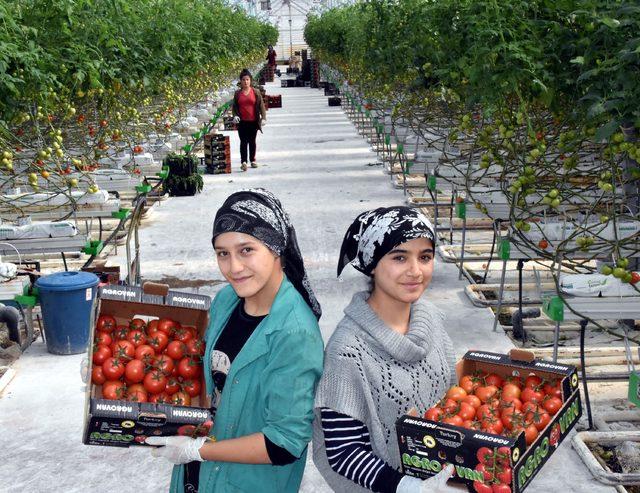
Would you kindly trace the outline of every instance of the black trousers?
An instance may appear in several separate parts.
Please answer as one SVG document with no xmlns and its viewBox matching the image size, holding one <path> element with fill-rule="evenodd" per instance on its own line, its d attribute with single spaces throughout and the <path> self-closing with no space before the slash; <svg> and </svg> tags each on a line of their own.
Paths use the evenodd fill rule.
<svg viewBox="0 0 640 493">
<path fill-rule="evenodd" d="M 255 162 L 256 158 L 256 139 L 258 128 L 258 121 L 240 121 L 238 125 L 238 132 L 240 140 L 240 148 L 241 162 L 248 162 L 247 155 L 248 154 L 250 162 Z M 248 153 L 247 152 L 247 146 L 248 148 Z"/>
</svg>

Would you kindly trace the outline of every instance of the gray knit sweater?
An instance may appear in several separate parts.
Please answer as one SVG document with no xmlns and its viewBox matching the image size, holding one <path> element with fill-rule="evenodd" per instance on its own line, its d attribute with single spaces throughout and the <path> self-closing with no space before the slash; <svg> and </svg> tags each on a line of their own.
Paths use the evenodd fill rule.
<svg viewBox="0 0 640 493">
<path fill-rule="evenodd" d="M 366 302 L 369 292 L 358 292 L 345 310 L 345 315 L 328 342 L 325 352 L 324 371 L 316 392 L 313 443 L 313 460 L 321 474 L 334 491 L 352 493 L 368 491 L 333 471 L 327 461 L 319 408 L 327 407 L 363 422 L 369 430 L 373 452 L 395 469 L 400 470 L 400 457 L 397 441 L 395 421 L 413 407 L 423 412 L 441 398 L 449 387 L 456 381 L 454 352 L 451 340 L 443 328 L 443 314 L 429 302 L 419 301 L 412 305 L 409 330 L 406 335 L 401 335 L 385 325 Z"/>
</svg>

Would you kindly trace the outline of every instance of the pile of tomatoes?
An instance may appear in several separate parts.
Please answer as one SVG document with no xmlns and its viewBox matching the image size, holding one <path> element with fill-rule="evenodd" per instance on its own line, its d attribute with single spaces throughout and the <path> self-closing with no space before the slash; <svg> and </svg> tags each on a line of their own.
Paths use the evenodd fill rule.
<svg viewBox="0 0 640 493">
<path fill-rule="evenodd" d="M 487 447 L 480 447 L 477 452 L 478 464 L 475 469 L 483 474 L 483 482 L 479 481 L 473 481 L 474 490 L 478 493 L 511 493 L 512 469 L 510 463 L 510 451 L 509 447 L 500 447 L 492 449 Z"/>
<path fill-rule="evenodd" d="M 457 386 L 451 387 L 440 402 L 425 412 L 424 417 L 429 420 L 436 421 L 493 434 L 514 437 L 524 432 L 527 445 L 533 443 L 544 428 L 563 405 L 561 384 L 560 380 L 543 380 L 539 375 L 531 374 L 523 378 L 513 376 L 504 378 L 494 373 L 477 372 L 462 377 Z"/>
<path fill-rule="evenodd" d="M 139 318 L 131 319 L 127 325 L 118 325 L 114 316 L 102 314 L 97 321 L 93 351 L 92 383 L 102 387 L 102 395 L 103 399 L 161 403 L 185 406 L 191 405 L 191 399 L 200 395 L 202 384 L 202 358 L 206 346 L 194 327 L 182 326 L 179 322 L 166 318 L 156 319 L 146 322 Z"/>
</svg>

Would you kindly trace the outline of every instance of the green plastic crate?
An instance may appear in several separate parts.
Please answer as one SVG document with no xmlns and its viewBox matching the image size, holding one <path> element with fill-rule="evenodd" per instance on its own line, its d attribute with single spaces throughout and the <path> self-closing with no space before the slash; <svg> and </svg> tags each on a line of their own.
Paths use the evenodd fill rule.
<svg viewBox="0 0 640 493">
<path fill-rule="evenodd" d="M 130 211 L 130 209 L 126 208 L 120 208 L 119 211 L 112 212 L 112 217 L 118 219 L 122 220 L 125 219 L 128 215 Z"/>
<path fill-rule="evenodd" d="M 86 254 L 94 256 L 98 255 L 102 250 L 104 246 L 103 242 L 99 240 L 91 240 L 86 244 L 82 251 Z"/>
<path fill-rule="evenodd" d="M 505 260 L 509 260 L 510 258 L 510 243 L 509 239 L 505 238 L 500 238 L 498 241 L 498 252 L 500 259 Z"/>
<path fill-rule="evenodd" d="M 558 322 L 562 322 L 564 319 L 564 303 L 560 297 L 556 296 L 549 297 L 543 298 L 542 303 L 543 312 L 552 320 Z"/>
<path fill-rule="evenodd" d="M 137 192 L 142 194 L 146 194 L 150 192 L 152 188 L 151 185 L 137 185 L 135 188 Z"/>
<path fill-rule="evenodd" d="M 39 295 L 38 288 L 34 286 L 32 289 L 30 286 L 25 286 L 22 295 L 16 295 L 13 300 L 25 307 L 33 307 L 37 305 L 39 300 Z"/>
</svg>

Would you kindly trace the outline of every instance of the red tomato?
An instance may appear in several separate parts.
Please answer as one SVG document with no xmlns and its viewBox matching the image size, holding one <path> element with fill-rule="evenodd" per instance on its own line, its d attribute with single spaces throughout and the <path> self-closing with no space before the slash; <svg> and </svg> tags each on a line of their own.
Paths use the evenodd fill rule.
<svg viewBox="0 0 640 493">
<path fill-rule="evenodd" d="M 471 420 L 475 417 L 476 413 L 476 409 L 472 405 L 465 402 L 460 402 L 459 404 L 460 408 L 457 414 L 461 417 L 463 421 L 466 420 Z"/>
<path fill-rule="evenodd" d="M 479 462 L 483 464 L 493 465 L 494 459 L 494 451 L 487 447 L 481 447 L 476 451 L 476 456 Z"/>
<path fill-rule="evenodd" d="M 97 330 L 106 332 L 108 333 L 113 331 L 116 327 L 116 321 L 114 317 L 109 315 L 100 315 L 97 322 L 96 326 Z"/>
<path fill-rule="evenodd" d="M 102 398 L 110 400 L 118 400 L 126 398 L 126 385 L 118 380 L 112 380 L 110 381 L 106 381 L 102 386 Z"/>
<path fill-rule="evenodd" d="M 106 346 L 110 346 L 112 342 L 112 339 L 108 332 L 102 331 L 97 331 L 95 337 L 95 341 L 97 344 L 101 344 Z"/>
<path fill-rule="evenodd" d="M 138 318 L 133 318 L 129 323 L 129 328 L 132 330 L 137 330 L 144 331 L 146 327 L 146 323 L 142 319 Z"/>
<path fill-rule="evenodd" d="M 458 403 L 452 399 L 446 398 L 439 402 L 438 406 L 442 408 L 445 413 L 450 414 L 456 413 L 458 409 Z"/>
<path fill-rule="evenodd" d="M 169 343 L 165 351 L 166 355 L 170 357 L 170 358 L 174 360 L 178 360 L 182 359 L 185 355 L 186 349 L 187 349 L 185 343 L 177 340 L 174 340 Z"/>
<path fill-rule="evenodd" d="M 493 385 L 499 388 L 503 385 L 503 378 L 498 375 L 493 373 L 488 375 L 484 379 L 487 386 Z"/>
<path fill-rule="evenodd" d="M 630 284 L 634 285 L 640 282 L 640 273 L 635 271 L 634 271 L 631 273 L 631 277 Z"/>
<path fill-rule="evenodd" d="M 467 396 L 467 392 L 461 387 L 457 386 L 453 386 L 448 390 L 446 394 L 446 398 L 451 399 L 457 402 L 461 401 Z"/>
<path fill-rule="evenodd" d="M 506 409 L 510 409 L 521 410 L 523 405 L 519 398 L 510 398 L 507 400 L 502 400 L 501 399 L 499 408 L 502 411 Z"/>
<path fill-rule="evenodd" d="M 523 383 L 520 377 L 514 376 L 508 376 L 504 378 L 505 384 L 508 383 L 516 386 L 521 389 L 523 388 Z"/>
<path fill-rule="evenodd" d="M 492 487 L 492 493 L 511 493 L 511 488 L 509 485 L 505 484 L 493 484 Z"/>
<path fill-rule="evenodd" d="M 487 404 L 482 404 L 476 411 L 476 415 L 477 419 L 481 420 L 485 418 L 495 416 L 497 412 L 494 408 Z"/>
<path fill-rule="evenodd" d="M 177 435 L 182 436 L 189 436 L 189 437 L 193 436 L 196 430 L 196 426 L 192 425 L 184 425 L 180 427 L 179 427 L 177 431 Z"/>
<path fill-rule="evenodd" d="M 178 368 L 178 372 L 180 376 L 186 379 L 200 378 L 202 368 L 201 364 L 188 357 L 186 357 L 179 361 Z"/>
<path fill-rule="evenodd" d="M 497 434 L 501 434 L 504 430 L 504 426 L 501 419 L 497 417 L 487 417 L 481 420 L 481 429 L 489 433 Z"/>
<path fill-rule="evenodd" d="M 141 330 L 135 329 L 129 332 L 127 336 L 127 340 L 133 344 L 136 348 L 146 343 L 146 336 Z"/>
<path fill-rule="evenodd" d="M 147 402 L 148 400 L 148 395 L 146 391 L 142 390 L 136 390 L 132 391 L 130 388 L 127 394 L 127 400 L 135 402 Z"/>
<path fill-rule="evenodd" d="M 524 414 L 519 411 L 515 410 L 505 410 L 501 416 L 502 422 L 505 428 L 512 431 L 515 427 L 520 426 L 524 423 Z"/>
<path fill-rule="evenodd" d="M 147 345 L 141 345 L 136 348 L 135 353 L 135 358 L 143 361 L 150 364 L 155 357 L 155 351 L 151 346 Z"/>
<path fill-rule="evenodd" d="M 135 346 L 130 342 L 126 340 L 120 340 L 116 341 L 114 345 L 113 356 L 123 361 L 127 361 L 133 359 L 135 355 Z"/>
<path fill-rule="evenodd" d="M 97 365 L 102 365 L 106 359 L 112 356 L 111 348 L 103 345 L 99 344 L 94 347 L 92 359 L 93 363 Z"/>
<path fill-rule="evenodd" d="M 511 454 L 510 448 L 506 446 L 502 446 L 497 449 L 496 454 L 496 458 L 499 465 L 506 466 L 510 466 Z"/>
<path fill-rule="evenodd" d="M 463 419 L 458 415 L 451 415 L 453 416 L 449 416 L 442 419 L 442 422 L 445 423 L 452 425 L 458 426 L 462 426 L 463 422 Z"/>
<path fill-rule="evenodd" d="M 180 327 L 175 330 L 174 335 L 174 339 L 181 342 L 186 343 L 193 338 L 193 333 L 189 330 L 185 328 Z"/>
<path fill-rule="evenodd" d="M 172 403 L 175 405 L 186 406 L 190 406 L 191 404 L 191 398 L 186 392 L 180 391 L 173 394 L 172 399 Z"/>
<path fill-rule="evenodd" d="M 556 414 L 562 406 L 562 401 L 559 397 L 551 396 L 547 395 L 543 400 L 542 407 L 552 416 Z"/>
<path fill-rule="evenodd" d="M 125 371 L 125 365 L 116 358 L 111 357 L 106 359 L 102 366 L 103 374 L 107 380 L 116 380 L 120 379 L 123 375 Z"/>
<path fill-rule="evenodd" d="M 507 397 L 519 398 L 521 394 L 521 389 L 517 386 L 513 384 L 510 383 L 506 383 L 502 388 L 501 396 L 504 401 Z"/>
<path fill-rule="evenodd" d="M 126 340 L 128 335 L 129 331 L 128 327 L 124 326 L 118 326 L 116 330 L 114 331 L 113 338 L 115 340 Z"/>
<path fill-rule="evenodd" d="M 541 403 L 544 397 L 544 395 L 542 392 L 535 390 L 531 387 L 525 387 L 521 394 L 521 398 L 524 403 L 528 402 Z"/>
<path fill-rule="evenodd" d="M 530 445 L 535 441 L 539 434 L 538 430 L 535 425 L 531 424 L 526 427 L 524 431 L 525 431 L 525 435 L 526 445 Z"/>
<path fill-rule="evenodd" d="M 157 331 L 152 336 L 151 334 L 147 342 L 157 353 L 161 353 L 165 348 L 168 344 L 169 340 L 167 334 L 161 331 Z"/>
<path fill-rule="evenodd" d="M 525 379 L 525 387 L 534 388 L 540 387 L 542 383 L 542 379 L 539 376 L 531 374 Z"/>
<path fill-rule="evenodd" d="M 492 385 L 483 386 L 479 387 L 475 390 L 475 395 L 484 403 L 491 399 L 498 392 L 498 388 Z"/>
<path fill-rule="evenodd" d="M 464 375 L 460 380 L 460 386 L 470 395 L 475 389 L 481 385 L 481 379 L 476 376 L 468 375 Z"/>
<path fill-rule="evenodd" d="M 106 379 L 102 370 L 102 366 L 94 366 L 92 370 L 92 376 L 91 380 L 93 384 L 97 385 L 101 385 L 105 383 Z"/>
<path fill-rule="evenodd" d="M 181 326 L 179 323 L 167 318 L 161 318 L 158 322 L 157 326 L 159 331 L 164 332 L 168 336 L 172 335 L 177 328 Z"/>
<path fill-rule="evenodd" d="M 180 384 L 177 378 L 173 377 L 169 377 L 165 388 L 164 391 L 170 396 L 174 394 L 180 390 Z"/>
<path fill-rule="evenodd" d="M 155 368 L 162 372 L 166 376 L 170 376 L 172 373 L 175 365 L 173 360 L 167 355 L 161 355 L 156 357 L 153 364 Z"/>
<path fill-rule="evenodd" d="M 540 407 L 532 412 L 530 411 L 525 414 L 525 421 L 527 424 L 531 423 L 535 425 L 535 426 L 538 431 L 542 431 L 546 427 L 550 420 L 550 414 Z"/>
<path fill-rule="evenodd" d="M 469 404 L 476 409 L 478 409 L 481 405 L 482 404 L 480 400 L 477 396 L 473 395 L 467 395 L 463 400 L 462 402 L 467 402 L 465 403 Z"/>
<path fill-rule="evenodd" d="M 546 382 L 543 386 L 543 392 L 548 396 L 558 397 L 556 398 L 562 399 L 562 394 L 561 383 L 558 379 L 554 382 Z"/>
<path fill-rule="evenodd" d="M 205 342 L 200 339 L 190 339 L 186 344 L 186 349 L 187 355 L 196 356 L 203 356 L 205 351 Z"/>
<path fill-rule="evenodd" d="M 492 482 L 493 480 L 493 472 L 489 469 L 493 469 L 493 467 L 488 467 L 487 464 L 482 463 L 478 463 L 475 468 L 475 470 L 482 474 L 483 478 L 485 482 Z"/>
<path fill-rule="evenodd" d="M 145 375 L 143 382 L 146 391 L 152 394 L 156 394 L 164 391 L 166 387 L 167 382 L 167 378 L 161 371 L 157 370 L 153 370 Z"/>
<path fill-rule="evenodd" d="M 145 372 L 145 365 L 141 360 L 133 359 L 126 364 L 125 369 L 125 377 L 128 382 L 134 383 L 138 383 L 144 380 Z"/>
<path fill-rule="evenodd" d="M 158 320 L 156 319 L 152 320 L 150 320 L 147 324 L 146 328 L 147 334 L 151 334 L 150 333 L 158 330 Z"/>
<path fill-rule="evenodd" d="M 155 394 L 151 394 L 149 397 L 149 402 L 156 403 L 171 403 L 171 397 L 165 392 L 160 392 L 162 393 Z"/>
<path fill-rule="evenodd" d="M 195 397 L 199 396 L 201 388 L 201 384 L 200 380 L 194 379 L 187 379 L 182 384 L 182 390 L 187 393 L 191 397 Z"/>
<path fill-rule="evenodd" d="M 493 491 L 491 486 L 483 483 L 479 481 L 474 481 L 473 484 L 474 490 L 478 493 L 492 493 Z"/>
</svg>

